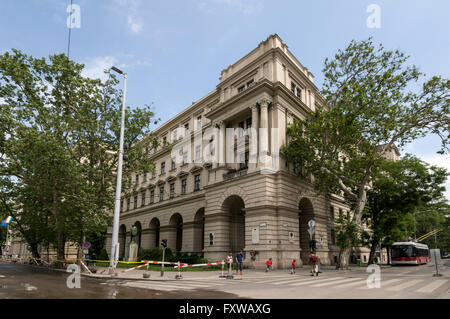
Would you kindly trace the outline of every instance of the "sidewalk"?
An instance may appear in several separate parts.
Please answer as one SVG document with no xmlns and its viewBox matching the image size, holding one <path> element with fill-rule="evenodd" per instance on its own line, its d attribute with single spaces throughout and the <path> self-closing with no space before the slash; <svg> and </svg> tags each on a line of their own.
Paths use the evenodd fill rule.
<svg viewBox="0 0 450 319">
<path fill-rule="evenodd" d="M 147 272 L 144 267 L 143 270 L 137 269 L 126 272 L 122 272 L 123 268 L 116 269 L 116 275 L 110 275 L 108 267 L 96 267 L 97 271 L 95 274 L 88 274 L 84 269 L 81 275 L 88 277 L 100 279 L 136 280 L 145 281 L 176 281 L 181 280 L 174 277 L 179 273 L 175 271 L 165 271 L 163 278 L 160 271 L 149 271 L 150 275 L 150 278 L 143 278 L 143 274 Z M 265 270 L 244 269 L 242 278 L 264 278 L 291 274 L 289 269 L 278 269 L 266 273 Z M 182 280 L 211 279 L 219 279 L 219 276 L 223 273 L 220 271 L 185 271 L 181 270 Z M 321 266 L 321 270 L 322 274 L 333 273 L 350 273 L 365 272 L 367 267 L 352 267 L 348 270 L 335 270 L 335 266 Z M 310 267 L 296 268 L 296 275 L 305 276 L 310 276 Z M 233 271 L 234 278 L 240 278 L 240 275 L 235 275 L 235 272 Z M 224 275 L 226 276 L 228 272 L 224 270 Z"/>
</svg>

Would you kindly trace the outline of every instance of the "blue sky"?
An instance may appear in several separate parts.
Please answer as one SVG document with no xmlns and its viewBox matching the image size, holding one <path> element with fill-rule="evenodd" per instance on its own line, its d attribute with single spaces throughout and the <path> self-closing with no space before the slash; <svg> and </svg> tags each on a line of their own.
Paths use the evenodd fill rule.
<svg viewBox="0 0 450 319">
<path fill-rule="evenodd" d="M 340 48 L 344 48 L 351 39 L 361 40 L 372 36 L 376 42 L 382 42 L 387 49 L 399 49 L 411 55 L 410 62 L 417 65 L 427 75 L 450 76 L 450 18 L 450 0 L 426 0 L 323 0 L 319 1 L 199 0 L 167 1 L 133 0 L 72 0 L 81 8 L 81 28 L 72 29 L 70 58 L 86 65 L 85 75 L 96 77 L 102 75 L 102 70 L 114 64 L 128 72 L 127 102 L 130 106 L 154 103 L 156 113 L 164 122 L 215 88 L 222 70 L 250 51 L 271 34 L 277 33 L 288 46 L 292 53 L 315 75 L 315 83 L 320 89 L 322 80 L 321 72 L 324 59 L 332 56 Z M 71 0 L 0 0 L 0 53 L 15 48 L 38 57 L 67 51 L 68 31 L 66 23 L 69 14 L 65 11 Z M 404 150 L 415 154 L 430 163 L 450 168 L 450 157 L 436 154 L 440 144 L 438 138 L 428 137 L 413 143 Z M 381 10 L 381 28 L 368 28 L 366 22 L 370 13 L 365 11 L 370 4 L 377 4 Z M 447 183 L 447 196 L 450 200 L 450 183 Z"/>
</svg>

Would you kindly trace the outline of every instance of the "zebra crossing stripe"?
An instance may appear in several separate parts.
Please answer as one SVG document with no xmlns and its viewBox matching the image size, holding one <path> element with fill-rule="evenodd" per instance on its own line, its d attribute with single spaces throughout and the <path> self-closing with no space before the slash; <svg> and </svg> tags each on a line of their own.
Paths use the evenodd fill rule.
<svg viewBox="0 0 450 319">
<path fill-rule="evenodd" d="M 344 279 L 335 281 L 322 283 L 313 285 L 310 286 L 313 287 L 325 287 L 323 286 L 333 285 L 341 283 L 353 282 L 357 280 L 361 280 L 361 278 L 348 278 Z"/>
<path fill-rule="evenodd" d="M 444 284 L 447 283 L 447 280 L 437 280 L 417 290 L 416 291 L 416 292 L 425 293 L 430 293 Z"/>
<path fill-rule="evenodd" d="M 328 278 L 318 279 L 313 279 L 305 281 L 303 281 L 296 283 L 289 284 L 289 286 L 300 286 L 309 284 L 314 283 L 328 281 L 328 282 L 337 280 L 342 279 L 344 278 L 342 277 L 336 277 L 332 278 Z"/>
<path fill-rule="evenodd" d="M 399 285 L 392 287 L 386 289 L 386 290 L 391 291 L 400 291 L 404 289 L 408 288 L 417 284 L 418 283 L 424 281 L 422 280 L 411 280 Z"/>
<path fill-rule="evenodd" d="M 332 288 L 347 288 L 360 285 L 366 285 L 366 280 L 364 280 L 360 278 L 361 279 L 360 281 L 352 282 L 344 284 L 331 287 Z"/>
<path fill-rule="evenodd" d="M 187 285 L 183 284 L 177 285 L 168 285 L 164 283 L 152 284 L 154 283 L 152 283 L 130 282 L 125 285 L 131 287 L 142 288 L 160 290 L 166 290 L 187 289 L 207 288 L 211 288 L 211 286 L 209 285 L 197 285 L 199 284 L 193 285 Z"/>
<path fill-rule="evenodd" d="M 401 279 L 390 279 L 392 280 L 383 281 L 383 279 L 380 283 L 381 287 L 386 287 L 384 286 L 389 285 L 393 283 L 401 281 Z M 373 288 L 369 288 L 366 286 L 361 288 L 356 288 L 360 290 L 366 290 L 371 289 Z"/>
</svg>

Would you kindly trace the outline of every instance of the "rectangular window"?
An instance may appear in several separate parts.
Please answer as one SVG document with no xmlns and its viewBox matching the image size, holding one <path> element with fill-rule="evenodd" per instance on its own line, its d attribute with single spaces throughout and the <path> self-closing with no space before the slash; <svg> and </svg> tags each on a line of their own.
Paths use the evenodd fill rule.
<svg viewBox="0 0 450 319">
<path fill-rule="evenodd" d="M 184 125 L 185 132 L 185 136 L 187 136 L 189 133 L 189 123 L 188 123 Z"/>
<path fill-rule="evenodd" d="M 214 140 L 212 138 L 209 142 L 209 147 L 210 155 L 213 155 L 214 153 L 215 148 L 214 144 Z"/>
<path fill-rule="evenodd" d="M 200 175 L 195 175 L 194 187 L 194 191 L 196 191 L 200 190 Z"/>
<path fill-rule="evenodd" d="M 164 148 L 167 144 L 167 137 L 163 137 L 163 146 Z"/>
<path fill-rule="evenodd" d="M 121 200 L 120 207 L 120 211 L 123 211 L 123 200 Z"/>
<path fill-rule="evenodd" d="M 330 234 L 331 239 L 331 243 L 332 245 L 336 245 L 336 241 L 335 230 L 333 229 L 331 229 Z"/>
<path fill-rule="evenodd" d="M 136 185 L 140 184 L 139 183 L 139 176 L 137 173 L 135 179 Z"/>
<path fill-rule="evenodd" d="M 145 172 L 143 176 L 144 176 L 143 179 L 144 182 L 148 181 L 147 180 L 147 172 Z"/>
<path fill-rule="evenodd" d="M 252 78 L 251 80 L 247 82 L 247 88 L 248 88 L 254 84 L 254 80 Z"/>
<path fill-rule="evenodd" d="M 197 129 L 201 129 L 202 127 L 202 116 L 198 116 L 197 119 Z"/>
<path fill-rule="evenodd" d="M 244 169 L 248 167 L 248 163 L 249 153 L 250 152 L 240 153 L 240 158 L 239 163 L 240 169 Z"/>
<path fill-rule="evenodd" d="M 165 162 L 162 162 L 161 165 L 161 174 L 164 174 L 165 172 Z"/>
<path fill-rule="evenodd" d="M 177 139 L 177 130 L 175 129 L 172 133 L 172 139 L 174 143 Z"/>
<path fill-rule="evenodd" d="M 334 207 L 332 206 L 330 206 L 330 214 L 331 220 L 334 220 Z"/>
<path fill-rule="evenodd" d="M 291 90 L 294 95 L 295 93 L 295 91 L 296 87 L 294 83 L 292 81 L 291 83 Z"/>
<path fill-rule="evenodd" d="M 181 192 L 182 194 L 186 194 L 187 183 L 187 179 L 182 179 L 181 184 Z"/>
<path fill-rule="evenodd" d="M 186 151 L 184 152 L 183 153 L 183 165 L 188 163 L 188 152 Z"/>
<path fill-rule="evenodd" d="M 240 93 L 244 91 L 245 87 L 245 85 L 242 85 L 242 86 L 238 88 L 238 93 Z"/>
<path fill-rule="evenodd" d="M 164 197 L 164 186 L 161 186 L 160 189 L 160 193 L 159 200 L 162 201 L 163 201 Z"/>
<path fill-rule="evenodd" d="M 154 203 L 154 192 L 155 194 L 154 190 L 151 190 L 150 195 L 150 203 Z"/>
<path fill-rule="evenodd" d="M 137 207 L 138 200 L 138 196 L 134 196 L 134 209 L 138 208 Z"/>
<path fill-rule="evenodd" d="M 248 118 L 246 121 L 247 131 L 247 135 L 250 136 L 251 136 L 252 120 L 252 118 Z"/>
<path fill-rule="evenodd" d="M 176 167 L 176 161 L 174 156 L 171 161 L 171 168 L 173 171 Z"/>
<path fill-rule="evenodd" d="M 244 121 L 243 121 L 239 123 L 238 126 L 238 137 L 242 137 L 244 134 Z"/>
<path fill-rule="evenodd" d="M 296 89 L 296 93 L 297 97 L 301 98 L 301 90 L 298 86 Z"/>
<path fill-rule="evenodd" d="M 142 193 L 141 202 L 141 206 L 142 208 L 145 204 L 145 199 L 146 193 L 144 192 Z"/>
<path fill-rule="evenodd" d="M 201 159 L 201 145 L 197 145 L 195 148 L 195 160 L 198 161 Z"/>
<path fill-rule="evenodd" d="M 127 210 L 130 210 L 130 198 L 127 198 Z"/>
<path fill-rule="evenodd" d="M 171 183 L 170 186 L 170 198 L 173 198 L 175 194 L 175 183 Z"/>
</svg>

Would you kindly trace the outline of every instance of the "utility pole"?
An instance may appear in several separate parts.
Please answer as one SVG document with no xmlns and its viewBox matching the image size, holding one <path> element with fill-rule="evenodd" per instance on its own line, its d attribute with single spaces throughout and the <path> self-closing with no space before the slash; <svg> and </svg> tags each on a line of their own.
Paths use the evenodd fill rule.
<svg viewBox="0 0 450 319">
<path fill-rule="evenodd" d="M 118 260 L 119 245 L 118 240 L 118 232 L 120 216 L 121 191 L 122 177 L 123 152 L 124 144 L 124 136 L 125 116 L 126 94 L 126 88 L 127 74 L 117 68 L 113 66 L 111 70 L 123 75 L 124 79 L 123 90 L 123 97 L 121 115 L 121 128 L 120 133 L 119 154 L 117 174 L 117 179 L 115 199 L 114 216 L 113 228 L 112 233 L 112 241 L 110 257 L 111 258 L 110 267 L 110 272 L 112 272 L 115 267 L 114 261 Z"/>
</svg>

